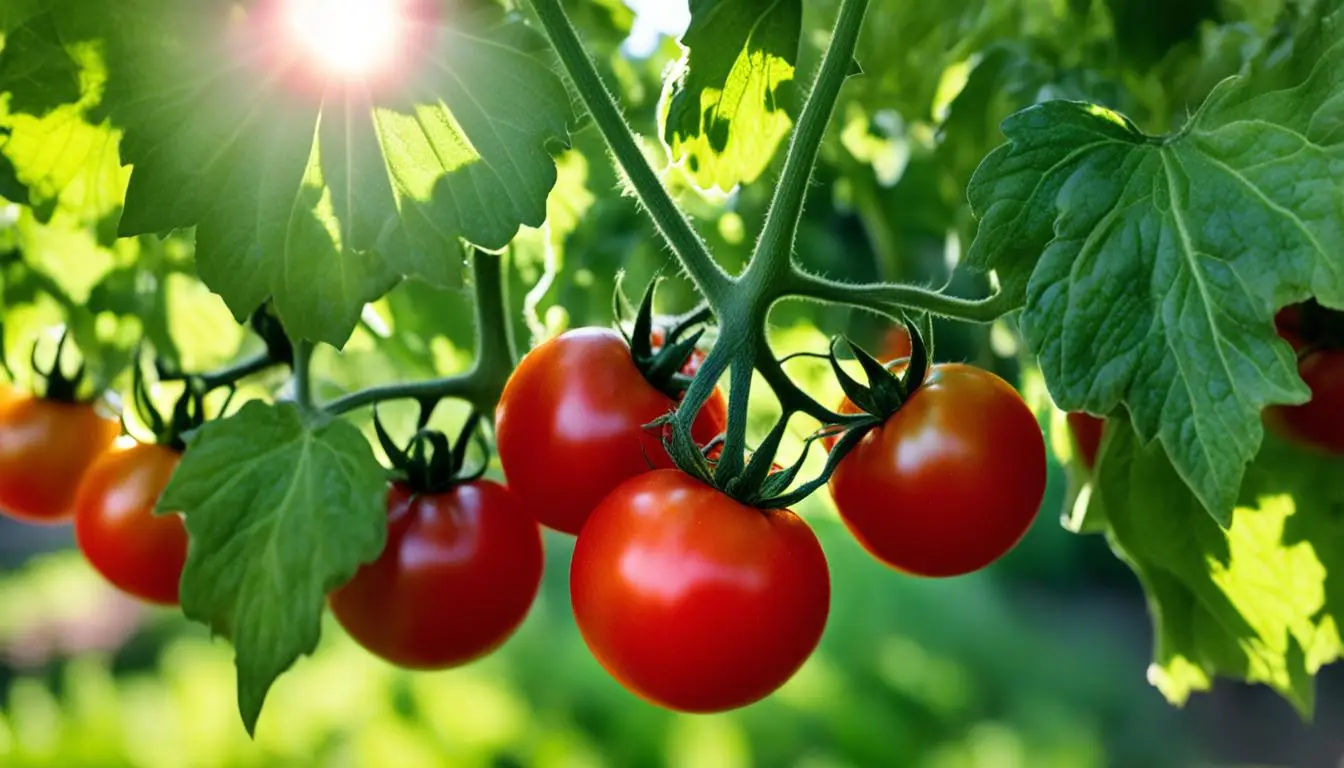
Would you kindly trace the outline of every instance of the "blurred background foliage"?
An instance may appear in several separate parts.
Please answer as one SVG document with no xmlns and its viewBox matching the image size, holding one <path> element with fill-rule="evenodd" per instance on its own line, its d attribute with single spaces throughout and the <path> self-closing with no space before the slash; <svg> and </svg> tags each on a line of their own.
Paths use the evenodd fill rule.
<svg viewBox="0 0 1344 768">
<path fill-rule="evenodd" d="M 0 766 L 688 766 L 1152 766 L 1245 762 L 1324 765 L 1344 749 L 1331 731 L 1344 701 L 1324 676 L 1318 727 L 1300 726 L 1286 704 L 1229 686 L 1179 713 L 1143 681 L 1150 633 L 1137 585 L 1099 537 L 1073 537 L 1058 524 L 1073 492 L 1061 464 L 1069 445 L 1035 371 L 1022 368 L 1012 327 L 938 326 L 938 357 L 983 364 L 1022 384 L 1056 447 L 1043 514 L 1018 550 L 984 573 L 949 581 L 920 581 L 888 572 L 863 554 L 839 523 L 824 492 L 798 507 L 820 536 L 832 564 L 835 602 L 821 650 L 780 693 L 743 711 L 708 717 L 677 716 L 636 701 L 603 673 L 579 640 L 567 602 L 568 539 L 548 534 L 544 593 L 521 631 L 499 654 L 465 669 L 435 674 L 402 673 L 366 655 L 329 622 L 320 651 L 280 680 L 251 743 L 235 717 L 230 650 L 175 613 L 140 608 L 105 587 L 70 549 L 70 532 L 0 522 Z M 1049 97 L 1086 98 L 1123 111 L 1152 133 L 1172 129 L 1220 78 L 1234 74 L 1282 9 L 1279 0 L 950 0 L 945 3 L 874 0 L 859 54 L 866 74 L 845 87 L 809 199 L 798 255 L 810 268 L 843 280 L 918 280 L 974 296 L 988 287 L 952 274 L 974 231 L 963 190 L 977 163 L 1001 138 L 997 123 L 1016 109 Z M 69 325 L 98 383 L 124 386 L 131 351 L 143 338 L 171 365 L 193 371 L 219 366 L 258 347 L 194 275 L 189 237 L 112 238 L 125 176 L 107 156 L 116 131 L 92 117 L 100 84 L 74 78 L 78 101 L 35 116 L 19 113 L 15 92 L 0 100 L 5 163 L 25 157 L 14 145 L 59 133 L 67 148 L 26 189 L 25 204 L 0 205 L 0 293 L 5 349 L 21 385 L 30 384 L 29 351 L 50 355 L 58 325 Z M 509 249 L 510 296 L 522 348 L 571 326 L 608 323 L 618 272 L 631 292 L 662 275 L 661 310 L 682 312 L 696 299 L 612 169 L 591 126 L 557 157 L 560 171 L 544 229 L 524 229 Z M 617 0 L 572 0 L 567 4 L 653 158 L 726 268 L 740 266 L 761 223 L 780 156 L 757 184 L 705 194 L 667 162 L 657 121 L 663 73 L 681 55 L 672 32 L 684 4 L 644 0 L 639 15 Z M 472 330 L 469 294 L 409 281 L 370 307 L 344 351 L 325 350 L 316 363 L 323 397 L 385 381 L 460 371 L 471 359 Z M 820 351 L 837 332 L 876 346 L 887 322 L 847 310 L 786 303 L 772 315 L 777 352 Z M 838 2 L 807 2 L 799 81 L 810 80 Z M 825 369 L 802 361 L 790 370 L 825 403 L 840 395 Z M 751 418 L 760 433 L 774 417 L 764 392 Z M 15 27 L 22 3 L 0 13 L 0 33 Z M 462 407 L 444 407 L 435 417 L 446 425 L 466 416 Z M 276 382 L 261 378 L 243 395 L 264 397 Z M 387 408 L 390 424 L 407 427 L 411 411 Z M 813 426 L 800 421 L 794 429 L 793 451 Z"/>
</svg>

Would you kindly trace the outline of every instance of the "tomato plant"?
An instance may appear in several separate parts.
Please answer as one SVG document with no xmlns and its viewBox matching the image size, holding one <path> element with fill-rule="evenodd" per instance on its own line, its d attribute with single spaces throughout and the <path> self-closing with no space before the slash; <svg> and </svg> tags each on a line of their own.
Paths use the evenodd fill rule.
<svg viewBox="0 0 1344 768">
<path fill-rule="evenodd" d="M 252 732 L 274 679 L 316 646 L 329 604 L 360 642 L 409 667 L 461 663 L 505 638 L 533 599 L 535 522 L 576 534 L 575 613 L 596 655 L 631 689 L 673 708 L 719 710 L 766 696 L 803 662 L 826 620 L 825 561 L 793 513 L 829 486 L 846 523 L 875 555 L 909 573 L 944 576 L 978 569 L 1010 549 L 1034 517 L 1043 488 L 1042 438 L 1022 397 L 988 370 L 1011 372 L 1040 413 L 1070 412 L 1082 461 L 1093 464 L 1096 425 L 1076 414 L 1106 414 L 1106 460 L 1094 466 L 1076 510 L 1140 578 L 1157 619 L 1151 680 L 1176 704 L 1225 676 L 1269 685 L 1307 714 L 1317 669 L 1344 654 L 1334 514 L 1341 498 L 1338 335 L 1317 321 L 1344 308 L 1344 133 L 1338 131 L 1344 1 L 1204 3 L 1148 36 L 1130 2 L 914 3 L 881 0 L 692 3 L 680 43 L 629 53 L 630 18 L 623 4 L 552 0 L 505 3 L 130 2 L 107 5 L 50 0 L 0 15 L 0 370 L 24 388 L 0 395 L 0 507 L 26 521 L 66 519 L 85 471 L 116 437 L 117 426 L 64 388 L 27 396 L 43 372 L 4 357 L 60 326 L 82 349 L 92 390 L 146 409 L 182 390 L 171 417 L 142 419 L 164 449 L 185 449 L 160 495 L 147 480 L 125 495 L 93 491 L 80 540 L 94 565 L 141 595 L 138 546 L 161 547 L 179 512 L 189 543 L 178 586 L 182 613 L 235 645 L 239 712 Z M 143 461 L 167 472 L 161 448 L 109 455 L 96 478 L 111 490 Z M 857 354 L 868 388 L 844 373 L 835 346 L 848 337 L 878 338 L 876 358 Z M 513 597 L 490 602 L 472 585 L 438 615 L 423 606 L 483 574 Z M 491 478 L 459 476 L 468 446 L 499 457 Z M 420 556 L 450 540 L 472 556 L 411 572 Z M 1290 601 L 1254 588 L 1267 573 L 1320 600 Z M 648 286 L 633 324 L 623 315 L 622 284 Z M 915 385 L 882 371 L 878 359 L 924 370 Z M 833 370 L 810 376 L 791 360 L 826 357 Z M 438 428 L 462 419 L 471 428 L 452 446 Z M 403 451 L 386 434 L 411 425 L 415 438 Z M 519 359 L 514 337 L 548 339 Z M 812 439 L 829 446 L 824 463 L 807 459 Z M 832 411 L 836 382 L 851 402 Z"/>
<path fill-rule="evenodd" d="M 497 440 L 502 467 L 513 489 L 549 528 L 577 535 L 593 508 L 622 481 L 652 468 L 673 466 L 660 440 L 660 431 L 644 426 L 675 409 L 675 401 L 648 382 L 633 362 L 628 345 L 615 331 L 593 328 L 570 331 L 537 347 L 525 356 L 503 390 L 497 415 Z M 695 440 L 707 443 L 724 430 L 725 407 L 717 394 L 704 406 L 693 427 Z"/>
<path fill-rule="evenodd" d="M 444 668 L 464 664 L 490 652 L 503 643 L 523 621 L 537 593 L 542 573 L 542 544 L 537 522 L 504 486 L 486 479 L 459 484 L 442 493 L 420 494 L 399 483 L 390 488 L 387 499 L 388 519 L 387 545 L 377 560 L 362 567 L 350 582 L 331 594 L 332 612 L 350 635 L 369 651 L 399 666 L 418 669 Z"/>
<path fill-rule="evenodd" d="M 744 505 L 674 469 L 646 473 L 622 483 L 601 502 L 578 537 L 571 574 L 571 590 L 576 620 L 587 644 L 604 667 L 627 688 L 653 703 L 683 711 L 712 712 L 743 706 L 768 695 L 790 678 L 816 647 L 825 626 L 830 600 L 829 572 L 823 552 L 808 525 L 788 510 L 759 510 Z"/>
<path fill-rule="evenodd" d="M 75 493 L 81 479 L 97 457 L 111 445 L 121 431 L 119 423 L 99 413 L 92 404 L 49 400 L 28 395 L 17 394 L 0 401 L 0 509 L 21 520 L 40 523 L 53 523 L 68 519 L 74 512 Z"/>
<path fill-rule="evenodd" d="M 180 458 L 178 452 L 168 447 L 149 444 L 137 444 L 129 448 L 109 450 L 95 460 L 84 475 L 75 497 L 75 535 L 79 547 L 93 567 L 115 586 L 127 593 L 149 602 L 175 606 L 179 600 L 179 583 L 187 555 L 188 538 L 180 516 L 173 514 L 155 516 L 154 509 Z"/>
<path fill-rule="evenodd" d="M 1013 387 L 987 371 L 960 364 L 934 365 L 923 384 L 882 425 L 870 430 L 840 463 L 830 480 L 830 489 L 842 519 L 864 547 L 877 558 L 902 571 L 925 576 L 955 576 L 981 569 L 1006 553 L 1022 538 L 1039 510 L 1045 487 L 1044 442 L 1034 416 Z"/>
</svg>

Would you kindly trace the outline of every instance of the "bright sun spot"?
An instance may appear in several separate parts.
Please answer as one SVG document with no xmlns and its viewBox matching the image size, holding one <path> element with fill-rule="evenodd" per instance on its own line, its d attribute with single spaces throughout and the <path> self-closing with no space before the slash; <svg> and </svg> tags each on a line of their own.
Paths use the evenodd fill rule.
<svg viewBox="0 0 1344 768">
<path fill-rule="evenodd" d="M 330 75 L 347 78 L 364 77 L 378 73 L 389 66 L 398 49 L 398 42 L 405 24 L 403 3 L 395 0 L 287 0 L 285 22 L 287 31 L 319 67 Z"/>
</svg>

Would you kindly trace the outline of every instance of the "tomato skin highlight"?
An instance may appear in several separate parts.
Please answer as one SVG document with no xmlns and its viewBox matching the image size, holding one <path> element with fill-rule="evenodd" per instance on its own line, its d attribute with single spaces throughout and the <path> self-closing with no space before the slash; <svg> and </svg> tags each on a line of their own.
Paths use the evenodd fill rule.
<svg viewBox="0 0 1344 768">
<path fill-rule="evenodd" d="M 1089 471 L 1094 468 L 1097 455 L 1104 432 L 1105 421 L 1084 412 L 1070 412 L 1065 416 L 1072 435 L 1082 463 Z"/>
<path fill-rule="evenodd" d="M 1307 353 L 1298 360 L 1298 372 L 1311 391 L 1311 399 L 1304 404 L 1292 406 L 1277 405 L 1265 409 L 1264 420 L 1267 426 L 1279 436 L 1298 445 L 1333 454 L 1344 454 L 1344 348 L 1320 348 Z M 1298 311 L 1296 307 L 1287 307 L 1276 316 L 1276 324 L 1280 335 L 1300 354 L 1311 343 L 1300 335 Z"/>
<path fill-rule="evenodd" d="M 440 669 L 462 665 L 482 657 L 501 646 L 523 622 L 538 592 L 544 560 L 540 527 L 505 486 L 488 480 L 475 480 L 435 495 L 418 495 L 401 483 L 392 484 L 388 494 L 388 540 L 378 560 L 362 566 L 351 581 L 331 594 L 329 602 L 336 618 L 354 640 L 372 653 L 396 665 L 412 669 Z"/>
<path fill-rule="evenodd" d="M 604 668 L 627 689 L 651 703 L 678 711 L 708 713 L 741 707 L 766 697 L 787 681 L 814 651 L 824 631 L 830 605 L 830 578 L 826 558 L 810 527 L 788 510 L 761 511 L 742 504 L 677 470 L 656 470 L 624 482 L 601 503 L 578 538 L 571 569 L 571 595 L 577 623 L 586 644 Z"/>
<path fill-rule="evenodd" d="M 1046 471 L 1044 438 L 1033 414 L 1012 386 L 988 371 L 961 364 L 934 365 L 921 388 L 882 425 L 870 430 L 838 466 L 830 481 L 831 492 L 842 519 L 859 542 L 875 557 L 902 572 L 929 577 L 950 577 L 979 570 L 1008 552 L 1024 535 L 1037 514 L 1044 495 Z"/>
<path fill-rule="evenodd" d="M 567 332 L 536 347 L 524 357 L 505 387 L 496 413 L 497 450 L 510 488 L 545 526 L 576 535 L 592 511 L 612 489 L 625 480 L 651 469 L 673 467 L 656 430 L 644 430 L 644 425 L 674 410 L 674 401 L 648 383 L 635 365 L 624 339 L 612 329 L 584 328 Z M 702 445 L 726 429 L 726 403 L 718 389 L 693 422 L 692 437 Z"/>
<path fill-rule="evenodd" d="M 179 586 L 188 551 L 188 535 L 180 515 L 155 516 L 153 511 L 179 462 L 180 455 L 170 448 L 149 444 L 138 444 L 125 449 L 114 449 L 101 455 L 84 475 L 76 495 L 75 534 L 78 546 L 95 570 L 121 591 L 148 602 L 164 605 L 178 605 Z"/>
<path fill-rule="evenodd" d="M 32 523 L 55 523 L 67 520 L 74 514 L 74 502 L 79 480 L 98 456 L 108 449 L 121 431 L 119 422 L 101 417 L 90 404 L 52 401 L 12 392 L 8 397 L 0 397 L 0 509 L 19 520 Z"/>
</svg>

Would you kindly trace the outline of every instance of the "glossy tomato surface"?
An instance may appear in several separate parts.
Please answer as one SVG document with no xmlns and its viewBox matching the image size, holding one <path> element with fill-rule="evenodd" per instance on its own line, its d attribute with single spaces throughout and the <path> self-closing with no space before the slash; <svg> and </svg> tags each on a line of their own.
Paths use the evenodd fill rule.
<svg viewBox="0 0 1344 768">
<path fill-rule="evenodd" d="M 78 546 L 92 566 L 117 588 L 135 597 L 158 604 L 175 605 L 179 600 L 179 585 L 188 550 L 188 536 L 180 515 L 155 516 L 153 511 L 179 462 L 180 455 L 170 448 L 156 445 L 138 444 L 124 449 L 113 449 L 101 455 L 84 475 L 76 495 L 75 532 Z"/>
<path fill-rule="evenodd" d="M 418 495 L 402 484 L 393 484 L 388 494 L 388 536 L 385 550 L 375 562 L 363 566 L 350 582 L 330 595 L 330 603 L 337 620 L 358 643 L 379 657 L 405 668 L 432 669 L 462 665 L 485 655 L 502 645 L 524 620 L 536 596 L 542 575 L 543 555 L 540 527 L 505 486 L 486 479 L 457 485 L 442 494 Z"/>
<path fill-rule="evenodd" d="M 1044 439 L 1033 414 L 1014 388 L 992 373 L 959 363 L 934 365 L 924 383 L 882 426 L 872 429 L 842 461 L 830 480 L 830 490 L 843 520 L 862 545 L 878 559 L 902 571 L 930 577 L 956 576 L 981 569 L 1010 550 L 1028 530 L 1042 502 L 1046 478 Z"/>
<path fill-rule="evenodd" d="M 0 397 L 0 509 L 20 520 L 38 523 L 63 522 L 73 514 L 75 493 L 82 477 L 93 461 L 111 445 L 120 432 L 120 423 L 98 414 L 91 404 L 52 401 L 12 392 L 8 397 Z"/>
<path fill-rule="evenodd" d="M 498 406 L 496 429 L 498 453 L 510 487 L 545 526 L 576 535 L 596 505 L 622 481 L 655 467 L 672 467 L 657 430 L 646 430 L 643 426 L 674 409 L 674 401 L 648 383 L 638 369 L 623 338 L 614 330 L 586 328 L 569 331 L 529 352 L 509 379 Z M 726 428 L 726 406 L 718 390 L 696 418 L 692 434 L 697 442 L 705 444 Z"/>
<path fill-rule="evenodd" d="M 1083 465 L 1090 470 L 1094 467 L 1097 455 L 1103 435 L 1105 421 L 1084 412 L 1071 412 L 1067 414 L 1066 419 Z"/>
<path fill-rule="evenodd" d="M 571 594 L 577 623 L 586 643 L 603 667 L 630 691 L 657 705 L 687 712 L 715 712 L 743 706 L 767 696 L 789 679 L 815 649 L 826 623 L 830 598 L 829 572 L 825 557 L 810 527 L 789 510 L 762 511 L 741 504 L 678 470 L 657 470 L 620 484 L 597 508 L 578 539 L 571 569 Z"/>
<path fill-rule="evenodd" d="M 1265 410 L 1265 423 L 1277 434 L 1294 443 L 1334 454 L 1344 454 L 1344 348 L 1303 338 L 1297 306 L 1281 310 L 1276 320 L 1279 332 L 1299 354 L 1298 372 L 1311 391 L 1311 399 L 1306 403 L 1294 406 L 1273 406 Z"/>
</svg>

